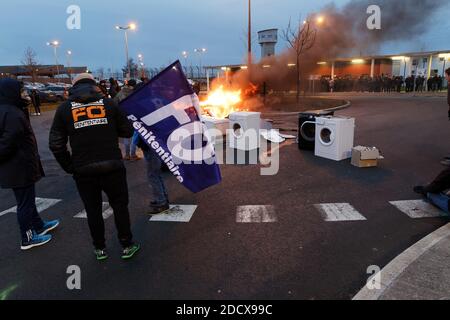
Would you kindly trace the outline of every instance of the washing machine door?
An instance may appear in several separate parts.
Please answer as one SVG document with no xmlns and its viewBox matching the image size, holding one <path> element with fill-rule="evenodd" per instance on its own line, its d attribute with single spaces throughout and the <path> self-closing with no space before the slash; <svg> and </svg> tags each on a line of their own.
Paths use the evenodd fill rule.
<svg viewBox="0 0 450 320">
<path fill-rule="evenodd" d="M 336 137 L 335 136 L 335 129 L 330 126 L 323 126 L 325 127 L 321 127 L 319 133 L 319 139 L 321 144 L 325 146 L 331 146 L 334 142 Z"/>
<path fill-rule="evenodd" d="M 316 126 L 315 122 L 310 121 L 302 124 L 302 125 L 300 128 L 300 134 L 303 139 L 308 142 L 313 142 L 315 141 L 316 131 Z"/>
<path fill-rule="evenodd" d="M 243 136 L 244 132 L 244 131 L 240 123 L 237 122 L 233 124 L 233 134 L 235 138 L 239 139 Z"/>
</svg>

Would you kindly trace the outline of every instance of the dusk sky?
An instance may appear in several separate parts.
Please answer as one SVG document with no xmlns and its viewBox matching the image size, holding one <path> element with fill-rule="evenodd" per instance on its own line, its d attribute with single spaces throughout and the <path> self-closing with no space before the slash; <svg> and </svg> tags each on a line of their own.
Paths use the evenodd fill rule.
<svg viewBox="0 0 450 320">
<path fill-rule="evenodd" d="M 100 67 L 118 69 L 125 64 L 124 34 L 114 29 L 115 24 L 124 25 L 132 21 L 138 23 L 138 30 L 129 33 L 130 56 L 136 59 L 138 52 L 144 55 L 146 65 L 150 67 L 161 67 L 177 59 L 182 59 L 181 53 L 184 49 L 191 53 L 189 63 L 198 64 L 198 57 L 193 54 L 193 48 L 207 47 L 208 53 L 203 57 L 204 65 L 213 65 L 239 63 L 243 61 L 245 50 L 244 40 L 247 21 L 246 0 L 168 0 L 164 1 L 146 0 L 108 1 L 100 0 L 17 0 L 8 2 L 2 1 L 2 18 L 0 22 L 0 65 L 19 65 L 26 47 L 30 46 L 36 51 L 38 60 L 41 64 L 54 64 L 52 49 L 46 46 L 46 42 L 55 39 L 61 41 L 62 45 L 59 51 L 60 63 L 66 63 L 66 52 L 69 48 L 73 53 L 72 65 L 85 65 L 94 70 Z M 295 20 L 312 12 L 318 11 L 331 0 L 306 1 L 302 0 L 253 0 L 253 30 L 256 36 L 256 31 L 268 28 L 285 28 L 290 17 Z M 414 34 L 404 43 L 386 44 L 380 53 L 399 53 L 403 51 L 442 50 L 450 49 L 450 23 L 448 18 L 450 5 L 436 14 L 427 34 Z M 66 29 L 67 7 L 73 4 L 81 7 L 81 30 L 70 30 Z M 259 58 L 260 48 L 255 40 L 254 47 L 255 55 Z M 284 49 L 285 44 L 281 39 L 277 47 L 278 52 Z M 334 3 L 339 6 L 345 4 L 347 0 L 338 0 Z"/>
</svg>

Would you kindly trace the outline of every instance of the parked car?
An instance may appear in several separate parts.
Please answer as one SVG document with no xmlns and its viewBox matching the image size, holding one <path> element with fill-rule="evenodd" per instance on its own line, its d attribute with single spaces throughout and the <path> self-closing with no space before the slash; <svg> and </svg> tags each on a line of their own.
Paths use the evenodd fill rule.
<svg viewBox="0 0 450 320">
<path fill-rule="evenodd" d="M 45 89 L 41 90 L 43 92 L 49 94 L 53 94 L 59 101 L 63 101 L 67 99 L 67 90 L 65 87 L 57 86 L 47 86 Z"/>
<path fill-rule="evenodd" d="M 61 101 L 54 93 L 50 92 L 46 92 L 38 90 L 36 91 L 38 92 L 40 99 L 41 103 L 56 103 Z M 33 89 L 27 89 L 26 87 L 26 91 L 28 95 L 31 95 L 31 90 Z"/>
</svg>

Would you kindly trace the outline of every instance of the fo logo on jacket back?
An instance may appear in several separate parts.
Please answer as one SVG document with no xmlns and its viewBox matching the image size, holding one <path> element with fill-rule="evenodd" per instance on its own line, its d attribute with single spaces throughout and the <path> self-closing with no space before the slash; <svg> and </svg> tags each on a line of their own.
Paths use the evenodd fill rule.
<svg viewBox="0 0 450 320">
<path fill-rule="evenodd" d="M 77 129 L 100 125 L 107 125 L 108 121 L 106 115 L 106 111 L 102 100 L 89 104 L 84 105 L 79 103 L 72 102 L 72 117 L 74 124 L 74 128 Z"/>
</svg>

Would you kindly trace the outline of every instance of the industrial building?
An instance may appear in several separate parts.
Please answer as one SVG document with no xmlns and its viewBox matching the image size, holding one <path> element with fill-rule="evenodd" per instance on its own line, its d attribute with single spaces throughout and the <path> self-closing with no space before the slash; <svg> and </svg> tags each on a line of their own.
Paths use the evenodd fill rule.
<svg viewBox="0 0 450 320">
<path fill-rule="evenodd" d="M 335 59 L 327 61 L 321 61 L 317 62 L 317 67 L 311 74 L 316 75 L 332 77 L 338 77 L 351 76 L 353 77 L 366 76 L 374 77 L 383 75 L 408 77 L 414 75 L 423 76 L 428 78 L 436 75 L 444 76 L 445 70 L 450 67 L 450 50 L 445 51 L 437 51 L 427 52 L 407 53 L 395 55 L 386 55 L 346 58 Z"/>
<path fill-rule="evenodd" d="M 450 68 L 450 50 L 439 51 L 407 53 L 392 55 L 382 55 L 358 57 L 332 59 L 325 61 L 318 61 L 312 71 L 307 75 L 308 79 L 316 81 L 322 78 L 350 78 L 354 79 L 362 77 L 370 77 L 372 78 L 381 76 L 400 77 L 406 78 L 415 75 L 427 78 L 431 78 L 435 76 L 441 76 L 444 78 L 445 69 Z M 227 65 L 211 66 L 205 67 L 207 75 L 208 90 L 211 78 L 226 78 L 239 71 L 248 69 L 248 66 L 244 64 L 235 64 L 233 65 Z M 273 41 L 266 40 L 262 42 L 262 54 L 271 52 L 272 48 L 266 45 L 274 45 Z M 264 64 L 257 64 L 252 67 L 270 68 L 274 66 Z M 289 64 L 284 67 L 295 70 L 295 64 Z M 271 29 L 269 33 L 276 34 L 276 29 Z M 262 31 L 262 35 L 267 33 L 266 31 Z"/>
<path fill-rule="evenodd" d="M 62 65 L 39 65 L 33 66 L 34 70 L 30 70 L 30 67 L 22 65 L 18 65 L 14 66 L 0 66 L 0 78 L 5 78 L 9 77 L 32 81 L 33 77 L 35 82 L 53 82 L 57 81 L 59 82 L 70 81 L 70 78 L 78 74 L 83 73 L 88 71 L 88 67 L 66 67 Z"/>
</svg>

